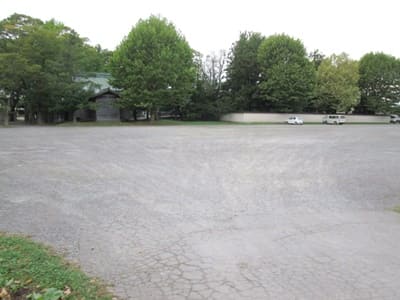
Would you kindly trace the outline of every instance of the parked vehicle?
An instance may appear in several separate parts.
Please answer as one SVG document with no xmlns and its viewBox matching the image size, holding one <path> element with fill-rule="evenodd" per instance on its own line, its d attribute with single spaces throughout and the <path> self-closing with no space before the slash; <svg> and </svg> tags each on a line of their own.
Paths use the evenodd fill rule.
<svg viewBox="0 0 400 300">
<path fill-rule="evenodd" d="M 304 121 L 303 123 L 303 120 L 296 116 L 291 116 L 293 117 L 289 117 L 287 121 L 288 124 L 295 125 L 303 125 Z"/>
<path fill-rule="evenodd" d="M 343 115 L 327 115 L 323 117 L 322 122 L 324 124 L 328 124 L 341 125 L 345 123 L 346 121 L 346 117 Z"/>
<path fill-rule="evenodd" d="M 400 117 L 397 115 L 391 115 L 390 118 L 390 123 L 396 124 L 394 123 L 400 124 Z"/>
</svg>

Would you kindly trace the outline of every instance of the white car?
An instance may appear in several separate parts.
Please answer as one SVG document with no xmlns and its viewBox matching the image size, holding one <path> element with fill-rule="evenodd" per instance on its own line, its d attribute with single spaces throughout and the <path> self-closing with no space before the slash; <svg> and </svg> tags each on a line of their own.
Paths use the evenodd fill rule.
<svg viewBox="0 0 400 300">
<path fill-rule="evenodd" d="M 296 125 L 303 125 L 304 121 L 303 123 L 303 120 L 298 117 L 294 116 L 290 117 L 289 117 L 287 121 L 287 124 Z"/>
</svg>

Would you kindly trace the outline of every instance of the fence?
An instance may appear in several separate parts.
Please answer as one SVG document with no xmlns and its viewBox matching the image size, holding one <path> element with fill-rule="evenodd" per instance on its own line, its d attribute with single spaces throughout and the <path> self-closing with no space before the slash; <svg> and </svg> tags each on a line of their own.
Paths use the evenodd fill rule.
<svg viewBox="0 0 400 300">
<path fill-rule="evenodd" d="M 278 113 L 232 113 L 222 116 L 221 119 L 223 121 L 235 122 L 246 123 L 253 123 L 261 122 L 282 123 L 286 122 L 290 116 L 297 116 L 302 119 L 306 124 L 307 122 L 314 123 L 322 123 L 322 119 L 325 114 L 300 114 Z M 390 116 L 360 115 L 346 115 L 346 123 L 390 123 Z"/>
</svg>

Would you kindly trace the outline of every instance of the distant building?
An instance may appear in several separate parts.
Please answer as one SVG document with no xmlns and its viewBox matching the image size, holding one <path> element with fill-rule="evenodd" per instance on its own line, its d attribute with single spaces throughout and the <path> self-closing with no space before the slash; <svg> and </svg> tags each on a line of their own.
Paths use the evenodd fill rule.
<svg viewBox="0 0 400 300">
<path fill-rule="evenodd" d="M 93 107 L 96 109 L 82 109 L 75 111 L 74 118 L 78 121 L 119 121 L 128 117 L 132 114 L 119 108 L 117 103 L 119 95 L 116 89 L 113 89 L 109 82 L 111 75 L 107 73 L 93 73 L 86 76 L 78 76 L 74 79 L 79 82 L 87 82 L 87 88 L 94 88 L 95 94 L 89 98 L 89 102 L 93 102 Z"/>
</svg>

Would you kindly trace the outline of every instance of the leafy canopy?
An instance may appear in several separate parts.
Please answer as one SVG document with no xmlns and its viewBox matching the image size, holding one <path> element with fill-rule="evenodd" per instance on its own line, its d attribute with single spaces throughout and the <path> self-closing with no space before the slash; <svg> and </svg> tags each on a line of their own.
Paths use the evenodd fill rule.
<svg viewBox="0 0 400 300">
<path fill-rule="evenodd" d="M 229 54 L 229 58 L 227 70 L 227 86 L 231 93 L 232 98 L 231 101 L 233 102 L 232 109 L 245 111 L 260 108 L 260 94 L 258 84 L 260 79 L 259 77 L 261 72 L 257 57 L 259 48 L 264 39 L 264 37 L 259 33 L 245 32 L 240 34 L 239 40 L 234 43 Z"/>
<path fill-rule="evenodd" d="M 113 86 L 122 89 L 122 97 L 121 106 L 132 108 L 138 106 L 145 106 L 155 110 L 161 107 L 178 107 L 184 104 L 190 94 L 193 87 L 196 75 L 196 68 L 193 61 L 194 53 L 185 39 L 176 29 L 173 24 L 163 18 L 152 16 L 145 20 L 140 20 L 133 28 L 129 34 L 116 49 L 111 59 L 111 72 L 114 78 L 112 82 Z"/>
<path fill-rule="evenodd" d="M 362 57 L 359 64 L 360 78 L 361 102 L 359 108 L 360 112 L 377 113 L 387 113 L 392 111 L 400 101 L 400 61 L 394 57 L 383 53 L 369 53 Z"/>
<path fill-rule="evenodd" d="M 349 112 L 359 103 L 360 95 L 358 84 L 359 79 L 358 64 L 356 61 L 350 59 L 347 54 L 343 53 L 339 55 L 333 55 L 328 58 L 322 60 L 317 72 L 317 79 L 315 108 L 319 111 L 330 113 L 343 112 Z"/>
<path fill-rule="evenodd" d="M 268 107 L 272 110 L 282 112 L 301 112 L 307 107 L 313 93 L 315 82 L 315 70 L 313 65 L 307 57 L 305 48 L 300 40 L 292 38 L 283 34 L 271 36 L 264 40 L 260 46 L 258 53 L 258 60 L 261 71 L 261 81 L 260 85 L 262 96 Z"/>
<path fill-rule="evenodd" d="M 59 22 L 52 20 L 45 22 L 25 15 L 15 14 L 0 22 L 0 88 L 2 92 L 3 105 L 7 99 L 8 105 L 15 107 L 17 102 L 23 104 L 27 115 L 37 114 L 46 116 L 56 112 L 73 111 L 87 101 L 89 91 L 83 89 L 84 83 L 74 82 L 74 78 L 77 74 L 93 71 L 99 71 L 102 66 L 101 62 L 106 60 L 107 52 L 101 49 L 95 48 L 88 45 L 86 39 L 82 38 L 72 29 Z"/>
</svg>

